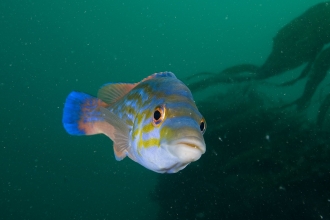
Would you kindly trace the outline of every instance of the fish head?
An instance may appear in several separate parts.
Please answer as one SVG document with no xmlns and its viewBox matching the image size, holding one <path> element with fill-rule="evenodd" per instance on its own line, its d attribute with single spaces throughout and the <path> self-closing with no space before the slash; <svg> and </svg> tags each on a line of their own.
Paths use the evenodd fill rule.
<svg viewBox="0 0 330 220">
<path fill-rule="evenodd" d="M 190 90 L 179 80 L 170 78 L 158 83 L 152 93 L 148 94 L 149 102 L 145 108 L 138 115 L 133 127 L 133 145 L 136 149 L 136 153 L 135 157 L 138 162 L 147 168 L 160 173 L 175 173 L 184 168 L 190 163 L 199 159 L 206 151 L 206 147 L 203 136 L 206 129 L 206 122 L 204 118 L 198 110 L 192 97 Z"/>
</svg>

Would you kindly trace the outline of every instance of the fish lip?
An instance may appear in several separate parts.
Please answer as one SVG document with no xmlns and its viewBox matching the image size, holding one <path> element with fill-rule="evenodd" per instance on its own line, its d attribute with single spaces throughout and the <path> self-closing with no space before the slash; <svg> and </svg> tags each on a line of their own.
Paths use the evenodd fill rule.
<svg viewBox="0 0 330 220">
<path fill-rule="evenodd" d="M 205 153 L 206 149 L 204 140 L 200 138 L 193 136 L 186 136 L 188 137 L 181 138 L 178 140 L 173 141 L 170 145 L 184 145 L 191 148 L 194 148 L 201 151 L 203 155 Z"/>
</svg>

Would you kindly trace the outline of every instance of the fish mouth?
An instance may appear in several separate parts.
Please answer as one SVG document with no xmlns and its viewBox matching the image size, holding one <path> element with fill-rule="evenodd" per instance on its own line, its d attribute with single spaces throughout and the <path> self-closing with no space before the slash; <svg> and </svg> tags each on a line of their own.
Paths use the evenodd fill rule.
<svg viewBox="0 0 330 220">
<path fill-rule="evenodd" d="M 162 144 L 162 148 L 169 153 L 168 158 L 169 164 L 171 165 L 166 167 L 166 169 L 160 171 L 162 172 L 171 173 L 175 173 L 184 168 L 189 164 L 192 162 L 196 161 L 205 153 L 206 149 L 205 143 L 203 138 L 198 137 L 194 136 L 187 136 L 182 138 L 181 138 L 167 142 Z"/>
<path fill-rule="evenodd" d="M 203 139 L 197 137 L 191 136 L 187 136 L 189 137 L 185 137 L 178 140 L 173 141 L 168 145 L 175 146 L 175 148 L 180 148 L 182 147 L 187 148 L 191 151 L 198 151 L 200 155 L 201 154 L 204 154 L 206 150 L 205 143 Z"/>
<path fill-rule="evenodd" d="M 172 143 L 173 145 L 177 145 L 181 146 L 184 145 L 190 148 L 195 148 L 193 149 L 199 150 L 204 154 L 206 150 L 205 144 L 204 140 L 203 140 L 199 138 L 195 137 L 191 136 L 193 137 L 187 137 L 177 140 Z"/>
<path fill-rule="evenodd" d="M 197 148 L 199 149 L 200 148 L 196 145 L 189 143 L 181 143 L 179 144 L 184 144 L 190 147 Z"/>
</svg>

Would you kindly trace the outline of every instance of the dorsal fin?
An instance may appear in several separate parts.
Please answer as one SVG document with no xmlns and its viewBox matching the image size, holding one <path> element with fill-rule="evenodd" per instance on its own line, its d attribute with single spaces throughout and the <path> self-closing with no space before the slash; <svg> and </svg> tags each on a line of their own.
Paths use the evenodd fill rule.
<svg viewBox="0 0 330 220">
<path fill-rule="evenodd" d="M 141 82 L 143 82 L 150 79 L 154 78 L 167 77 L 171 77 L 175 78 L 177 77 L 173 74 L 175 73 L 164 71 L 166 72 L 163 72 L 155 73 L 143 79 Z"/>
<path fill-rule="evenodd" d="M 111 104 L 119 100 L 137 85 L 137 83 L 132 84 L 124 83 L 108 83 L 110 84 L 106 84 L 99 89 L 97 97 L 107 104 Z"/>
<path fill-rule="evenodd" d="M 127 94 L 127 93 L 140 83 L 131 83 L 133 84 L 125 83 L 108 83 L 110 84 L 106 84 L 99 89 L 97 97 L 109 105 L 117 101 Z M 141 82 L 143 82 L 150 79 L 164 77 L 172 77 L 176 78 L 176 76 L 171 72 L 158 72 L 160 73 L 155 73 L 143 79 Z"/>
</svg>

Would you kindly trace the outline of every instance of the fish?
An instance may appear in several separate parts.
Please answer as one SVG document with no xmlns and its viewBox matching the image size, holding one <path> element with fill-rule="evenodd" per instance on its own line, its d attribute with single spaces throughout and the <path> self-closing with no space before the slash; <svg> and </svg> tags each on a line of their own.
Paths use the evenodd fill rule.
<svg viewBox="0 0 330 220">
<path fill-rule="evenodd" d="M 206 151 L 206 146 L 203 135 L 206 129 L 206 120 L 199 111 L 196 105 L 191 92 L 188 87 L 171 72 L 159 72 L 151 75 L 137 83 L 109 83 L 104 85 L 100 88 L 96 97 L 82 92 L 72 91 L 67 97 L 64 105 L 62 123 L 67 133 L 71 135 L 90 135 L 103 134 L 109 137 L 113 142 L 113 147 L 116 160 L 120 161 L 127 157 L 138 163 L 148 169 L 158 173 L 175 173 L 183 169 L 190 163 L 198 160 Z"/>
</svg>

